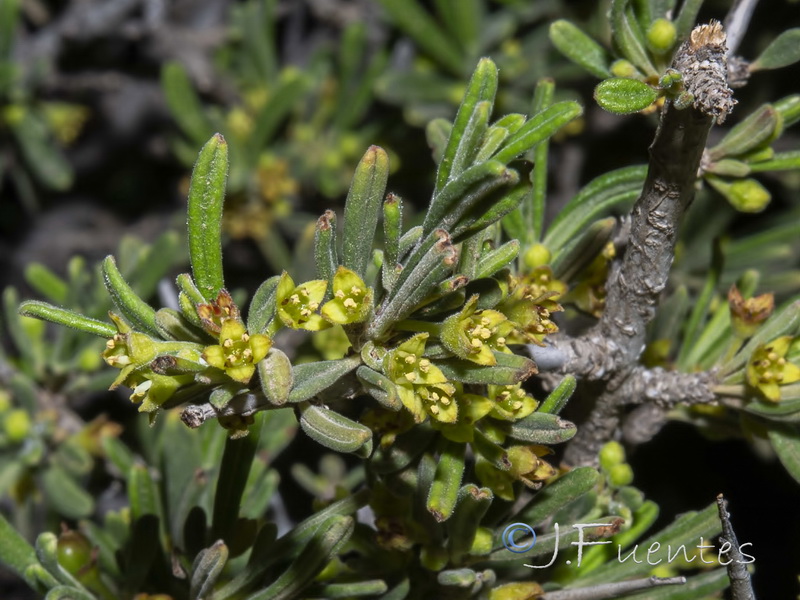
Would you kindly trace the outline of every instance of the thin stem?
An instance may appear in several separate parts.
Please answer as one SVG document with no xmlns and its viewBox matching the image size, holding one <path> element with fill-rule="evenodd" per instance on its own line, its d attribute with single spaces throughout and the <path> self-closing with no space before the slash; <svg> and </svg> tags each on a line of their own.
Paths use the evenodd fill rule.
<svg viewBox="0 0 800 600">
<path fill-rule="evenodd" d="M 660 578 L 653 576 L 648 578 L 597 585 L 587 588 L 571 589 L 548 592 L 540 596 L 540 600 L 602 600 L 619 598 L 620 596 L 646 589 L 668 585 L 682 585 L 686 583 L 686 579 L 682 577 Z"/>
</svg>

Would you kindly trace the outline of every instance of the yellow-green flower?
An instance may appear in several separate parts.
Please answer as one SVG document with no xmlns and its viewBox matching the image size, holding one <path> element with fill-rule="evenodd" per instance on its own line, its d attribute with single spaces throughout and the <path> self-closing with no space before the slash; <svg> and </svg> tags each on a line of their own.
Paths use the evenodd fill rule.
<svg viewBox="0 0 800 600">
<path fill-rule="evenodd" d="M 361 322 L 367 318 L 372 307 L 373 292 L 356 273 L 340 265 L 334 275 L 333 284 L 333 298 L 324 304 L 319 312 L 329 322 L 342 325 Z"/>
<path fill-rule="evenodd" d="M 158 354 L 158 343 L 145 334 L 136 332 L 116 314 L 109 312 L 109 316 L 119 332 L 106 342 L 106 349 L 102 352 L 102 357 L 108 365 L 121 369 L 120 373 L 109 389 L 114 389 L 124 382 L 134 370 L 150 363 Z"/>
<path fill-rule="evenodd" d="M 538 402 L 532 397 L 526 393 L 522 387 L 521 383 L 513 385 L 497 386 L 492 385 L 488 386 L 488 398 L 493 401 L 492 416 L 499 419 L 510 421 L 516 421 L 529 415 L 538 407 Z"/>
<path fill-rule="evenodd" d="M 474 394 L 462 393 L 459 386 L 457 386 L 456 401 L 458 408 L 458 417 L 456 423 L 444 423 L 436 421 L 432 423 L 433 427 L 441 432 L 444 437 L 452 441 L 465 443 L 472 442 L 474 438 L 475 424 L 492 411 L 494 403 L 487 398 Z"/>
<path fill-rule="evenodd" d="M 792 336 L 786 336 L 775 339 L 768 344 L 759 345 L 754 351 L 746 367 L 747 383 L 760 391 L 767 400 L 776 403 L 780 401 L 780 386 L 800 381 L 800 367 L 787 361 L 785 357 L 793 341 Z"/>
<path fill-rule="evenodd" d="M 512 283 L 511 294 L 496 308 L 518 327 L 507 336 L 506 343 L 533 343 L 541 345 L 545 336 L 559 330 L 551 318 L 551 313 L 564 310 L 556 300 L 567 291 L 565 284 L 553 277 L 552 272 L 547 265 L 535 269 L 528 275 Z"/>
<path fill-rule="evenodd" d="M 506 344 L 508 336 L 512 334 L 515 329 L 515 325 L 509 321 L 505 315 L 495 310 L 476 310 L 479 296 L 475 295 L 470 298 L 460 312 L 446 319 L 442 326 L 441 340 L 445 346 L 459 357 L 484 365 L 492 366 L 497 363 L 493 350 L 511 353 Z"/>
<path fill-rule="evenodd" d="M 163 375 L 155 373 L 149 368 L 132 374 L 125 384 L 133 388 L 130 400 L 135 403 L 140 403 L 138 411 L 150 413 L 159 409 L 177 390 L 193 381 L 193 374 L 175 375 Z"/>
<path fill-rule="evenodd" d="M 387 376 L 396 384 L 401 401 L 418 423 L 424 421 L 427 415 L 441 422 L 450 423 L 456 422 L 458 415 L 458 406 L 455 400 L 456 387 L 450 383 L 440 369 L 423 356 L 428 333 L 421 333 L 407 340 L 386 355 L 384 363 Z"/>
<path fill-rule="evenodd" d="M 255 371 L 257 363 L 265 357 L 272 345 L 270 338 L 262 334 L 248 334 L 244 325 L 236 320 L 226 320 L 222 323 L 219 338 L 220 344 L 206 347 L 203 353 L 203 357 L 210 366 L 223 370 L 229 377 L 241 383 L 248 383 Z"/>
<path fill-rule="evenodd" d="M 318 331 L 330 326 L 317 311 L 324 296 L 327 288 L 327 281 L 321 280 L 314 280 L 295 286 L 294 282 L 285 270 L 280 279 L 276 290 L 277 312 L 280 319 L 288 327 L 295 329 L 304 329 L 310 331 Z"/>
</svg>

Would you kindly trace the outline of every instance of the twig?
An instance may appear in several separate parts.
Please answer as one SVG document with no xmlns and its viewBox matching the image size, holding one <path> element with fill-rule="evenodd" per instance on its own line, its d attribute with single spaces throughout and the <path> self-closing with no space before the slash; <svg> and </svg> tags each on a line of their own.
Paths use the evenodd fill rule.
<svg viewBox="0 0 800 600">
<path fill-rule="evenodd" d="M 730 515 L 727 510 L 727 502 L 721 493 L 717 498 L 719 515 L 722 526 L 720 557 L 725 556 L 728 561 L 726 567 L 731 586 L 732 600 L 757 600 L 752 587 L 751 577 L 745 565 L 753 561 L 745 561 L 744 556 L 730 521 Z M 725 546 L 729 546 L 729 550 L 724 552 Z"/>
<path fill-rule="evenodd" d="M 646 374 L 652 383 L 654 373 L 636 369 L 636 364 L 645 345 L 646 327 L 653 317 L 661 295 L 667 283 L 680 222 L 694 195 L 694 185 L 708 134 L 714 122 L 722 122 L 735 102 L 728 86 L 725 35 L 718 22 L 696 27 L 675 55 L 673 65 L 683 76 L 684 85 L 694 98 L 693 107 L 679 110 L 669 102 L 665 105 L 657 132 L 651 147 L 648 173 L 643 190 L 632 211 L 630 238 L 622 262 L 614 265 L 607 286 L 608 293 L 605 312 L 597 326 L 581 339 L 554 339 L 555 344 L 567 357 L 562 369 L 579 377 L 606 382 L 606 390 L 597 400 L 596 407 L 568 449 L 565 460 L 573 465 L 594 463 L 599 446 L 610 438 L 618 424 L 621 405 L 661 398 L 662 394 L 648 395 L 644 378 Z M 706 376 L 700 400 L 706 401 L 712 397 L 709 390 L 714 378 Z M 659 371 L 658 376 L 664 376 L 667 372 Z"/>
<path fill-rule="evenodd" d="M 661 586 L 670 585 L 683 585 L 687 580 L 683 577 L 659 578 L 654 576 L 644 579 L 618 582 L 598 585 L 586 588 L 562 590 L 548 592 L 538 597 L 538 600 L 602 600 L 618 598 L 622 595 L 626 595 L 630 593 Z"/>
</svg>

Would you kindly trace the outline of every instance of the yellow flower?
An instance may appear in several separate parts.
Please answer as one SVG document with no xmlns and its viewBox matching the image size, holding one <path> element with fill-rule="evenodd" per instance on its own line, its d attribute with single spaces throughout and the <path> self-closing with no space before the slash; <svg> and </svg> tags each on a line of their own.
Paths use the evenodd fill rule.
<svg viewBox="0 0 800 600">
<path fill-rule="evenodd" d="M 327 288 L 327 281 L 321 280 L 314 280 L 295 286 L 294 282 L 285 270 L 279 281 L 276 291 L 277 312 L 280 319 L 286 326 L 295 329 L 304 329 L 310 331 L 318 331 L 330 326 L 317 311 L 324 296 Z"/>
<path fill-rule="evenodd" d="M 219 338 L 220 344 L 206 347 L 203 353 L 203 357 L 210 366 L 223 370 L 229 377 L 241 383 L 248 383 L 255 371 L 257 363 L 265 357 L 272 345 L 270 338 L 262 334 L 248 334 L 244 325 L 240 321 L 228 319 L 222 322 Z"/>
<path fill-rule="evenodd" d="M 538 407 L 538 402 L 523 390 L 521 383 L 513 385 L 500 386 L 488 385 L 488 393 L 489 399 L 494 401 L 492 412 L 492 416 L 499 419 L 510 421 L 516 421 L 529 415 Z"/>
<path fill-rule="evenodd" d="M 367 287 L 361 278 L 355 272 L 339 265 L 333 279 L 333 298 L 324 304 L 319 312 L 329 322 L 343 325 L 362 322 L 367 318 L 372 307 L 372 300 L 373 294 L 372 289 Z"/>
<path fill-rule="evenodd" d="M 446 347 L 460 357 L 482 365 L 494 366 L 497 361 L 492 350 L 510 352 L 506 344 L 515 327 L 502 313 L 495 310 L 475 310 L 479 298 L 476 294 L 470 298 L 460 312 L 446 319 L 442 326 L 441 340 Z"/>
<path fill-rule="evenodd" d="M 786 336 L 775 339 L 768 344 L 759 345 L 754 351 L 746 367 L 747 383 L 760 391 L 767 400 L 776 403 L 780 401 L 780 386 L 800 381 L 800 367 L 787 361 L 785 357 L 793 341 L 792 336 Z"/>
</svg>

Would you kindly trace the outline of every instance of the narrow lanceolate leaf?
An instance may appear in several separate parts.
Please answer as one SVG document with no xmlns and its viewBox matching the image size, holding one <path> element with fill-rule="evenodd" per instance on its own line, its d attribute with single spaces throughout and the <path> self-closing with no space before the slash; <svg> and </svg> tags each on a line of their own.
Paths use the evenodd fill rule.
<svg viewBox="0 0 800 600">
<path fill-rule="evenodd" d="M 294 386 L 288 398 L 288 402 L 293 403 L 307 400 L 321 393 L 335 383 L 342 377 L 360 365 L 361 361 L 360 356 L 354 355 L 343 359 L 300 364 L 293 367 L 293 374 Z"/>
<path fill-rule="evenodd" d="M 546 486 L 540 491 L 515 515 L 514 520 L 526 523 L 531 527 L 535 527 L 567 505 L 594 489 L 601 478 L 600 474 L 592 467 L 580 467 L 572 470 Z"/>
<path fill-rule="evenodd" d="M 246 598 L 246 600 L 290 600 L 298 597 L 299 593 L 313 582 L 316 576 L 330 560 L 349 539 L 354 529 L 354 521 L 352 517 L 334 516 L 325 522 L 317 531 L 297 558 L 269 587 Z"/>
<path fill-rule="evenodd" d="M 372 431 L 367 427 L 324 407 L 303 403 L 300 407 L 300 425 L 305 433 L 322 445 L 338 452 L 357 452 L 361 455 L 367 456 L 371 453 L 372 445 Z"/>
<path fill-rule="evenodd" d="M 261 284 L 254 294 L 249 306 L 247 320 L 247 329 L 252 334 L 259 333 L 263 333 L 266 329 L 270 321 L 274 318 L 276 310 L 276 291 L 280 276 L 276 275 L 268 279 Z"/>
<path fill-rule="evenodd" d="M 607 111 L 617 114 L 629 114 L 642 111 L 658 99 L 658 91 L 649 85 L 639 80 L 626 78 L 611 78 L 603 81 L 595 88 L 594 97 L 600 107 Z"/>
<path fill-rule="evenodd" d="M 382 374 L 362 364 L 355 373 L 368 393 L 383 406 L 390 410 L 397 411 L 402 408 L 402 403 L 399 398 L 395 384 L 388 378 Z"/>
<path fill-rule="evenodd" d="M 610 15 L 613 38 L 626 58 L 649 77 L 658 74 L 649 57 L 643 37 L 635 20 L 631 18 L 631 14 L 627 9 L 630 0 L 613 0 Z"/>
<path fill-rule="evenodd" d="M 213 300 L 224 286 L 222 267 L 221 234 L 221 222 L 228 167 L 228 146 L 221 134 L 215 134 L 201 150 L 192 173 L 189 192 L 187 226 L 190 258 L 194 281 L 205 299 L 209 301 Z"/>
<path fill-rule="evenodd" d="M 68 284 L 61 278 L 44 265 L 39 263 L 32 263 L 25 268 L 25 279 L 35 290 L 52 302 L 63 303 L 67 300 L 68 290 Z"/>
<path fill-rule="evenodd" d="M 51 532 L 42 532 L 37 538 L 35 544 L 36 555 L 39 561 L 51 575 L 57 579 L 61 583 L 79 590 L 83 590 L 83 586 L 65 569 L 58 563 L 58 539 L 56 535 Z"/>
<path fill-rule="evenodd" d="M 130 502 L 132 519 L 138 519 L 146 515 L 153 515 L 157 517 L 161 517 L 160 501 L 156 484 L 147 467 L 140 464 L 135 464 L 128 473 L 128 493 Z"/>
<path fill-rule="evenodd" d="M 102 264 L 102 271 L 105 288 L 111 297 L 114 304 L 128 322 L 136 328 L 150 333 L 158 335 L 159 331 L 155 321 L 156 311 L 141 298 L 136 293 L 125 280 L 117 267 L 114 257 L 109 255 L 104 260 Z"/>
<path fill-rule="evenodd" d="M 554 273 L 557 278 L 567 281 L 576 275 L 591 263 L 593 259 L 599 255 L 610 240 L 616 228 L 616 219 L 612 217 L 607 217 L 591 224 L 579 232 L 554 255 L 551 264 Z M 636 196 L 631 195 L 631 200 Z"/>
<path fill-rule="evenodd" d="M 508 170 L 502 162 L 493 160 L 471 166 L 456 177 L 450 180 L 434 198 L 428 210 L 423 227 L 423 234 L 427 234 L 439 227 L 448 230 L 451 225 L 472 206 L 484 198 L 488 192 L 505 183 L 508 178 Z"/>
<path fill-rule="evenodd" d="M 436 366 L 442 370 L 447 379 L 472 384 L 501 385 L 511 385 L 523 381 L 532 375 L 538 372 L 535 363 L 530 359 L 517 355 L 498 352 L 492 352 L 497 362 L 495 366 L 487 367 L 467 360 L 451 359 L 436 362 Z"/>
<path fill-rule="evenodd" d="M 492 502 L 493 494 L 490 488 L 480 488 L 473 484 L 467 484 L 460 488 L 454 514 L 447 524 L 448 536 L 448 550 L 453 563 L 458 564 L 463 556 L 469 552 L 482 519 Z"/>
<path fill-rule="evenodd" d="M 419 46 L 452 74 L 461 76 L 463 71 L 463 57 L 456 43 L 431 17 L 422 7 L 418 0 L 378 0 L 381 5 L 391 18 L 392 22 L 400 29 L 410 36 Z"/>
<path fill-rule="evenodd" d="M 508 428 L 508 435 L 515 439 L 534 444 L 552 444 L 564 442 L 574 437 L 577 431 L 576 426 L 571 422 L 564 420 L 553 414 L 534 412 L 526 417 L 511 424 Z"/>
<path fill-rule="evenodd" d="M 750 66 L 751 71 L 767 69 L 775 69 L 790 65 L 800 60 L 800 28 L 794 28 L 783 32 L 769 44 L 769 45 Z"/>
<path fill-rule="evenodd" d="M 218 540 L 213 545 L 199 553 L 194 561 L 190 583 L 190 589 L 189 596 L 191 600 L 202 600 L 211 596 L 214 586 L 228 559 L 229 550 L 222 540 Z"/>
<path fill-rule="evenodd" d="M 294 383 L 294 377 L 292 365 L 287 355 L 279 349 L 272 347 L 266 357 L 258 363 L 257 367 L 262 391 L 270 403 L 279 406 L 287 402 Z"/>
<path fill-rule="evenodd" d="M 644 164 L 615 170 L 598 177 L 582 188 L 579 193 L 570 200 L 549 227 L 543 243 L 553 251 L 561 248 L 599 217 L 605 216 L 614 208 L 633 201 L 640 194 L 648 170 Z"/>
<path fill-rule="evenodd" d="M 786 427 L 771 429 L 768 434 L 773 447 L 781 462 L 789 473 L 800 483 L 800 430 L 796 424 L 793 428 Z"/>
<path fill-rule="evenodd" d="M 173 309 L 167 308 L 162 308 L 155 312 L 155 325 L 159 335 L 162 339 L 169 340 L 189 341 L 199 343 L 204 343 L 208 341 L 208 338 L 202 336 L 198 330 L 179 312 Z"/>
<path fill-rule="evenodd" d="M 443 440 L 441 446 L 441 453 L 432 484 L 427 499 L 427 508 L 437 521 L 442 522 L 448 519 L 452 514 L 456 504 L 464 470 L 465 444 Z"/>
<path fill-rule="evenodd" d="M 731 129 L 719 143 L 708 151 L 710 160 L 716 160 L 729 156 L 738 156 L 750 151 L 769 139 L 774 133 L 780 121 L 779 114 L 771 104 L 764 104 Z"/>
<path fill-rule="evenodd" d="M 547 413 L 557 415 L 563 408 L 572 395 L 576 388 L 576 378 L 571 375 L 566 375 L 554 390 L 546 398 L 538 409 L 537 413 Z"/>
<path fill-rule="evenodd" d="M 45 600 L 96 600 L 96 596 L 93 594 L 85 590 L 71 586 L 62 585 L 50 589 L 44 599 Z"/>
<path fill-rule="evenodd" d="M 473 277 L 475 279 L 490 277 L 505 267 L 515 259 L 519 253 L 520 245 L 519 240 L 511 240 L 499 247 L 481 256 L 477 263 Z"/>
<path fill-rule="evenodd" d="M 52 138 L 48 126 L 40 116 L 27 109 L 21 109 L 22 113 L 11 118 L 6 117 L 6 121 L 14 136 L 25 159 L 25 163 L 39 182 L 46 187 L 54 190 L 63 191 L 69 189 L 72 184 L 74 178 L 71 166 L 64 157 Z"/>
<path fill-rule="evenodd" d="M 25 301 L 20 305 L 19 314 L 23 316 L 38 318 L 102 337 L 111 338 L 117 331 L 113 325 L 75 313 L 69 310 L 56 307 L 44 302 L 36 301 Z"/>
<path fill-rule="evenodd" d="M 402 233 L 402 200 L 399 196 L 389 193 L 383 205 L 384 250 L 384 264 L 382 270 L 382 281 L 384 288 L 390 291 L 393 287 L 397 274 L 396 270 L 400 259 L 400 241 Z"/>
<path fill-rule="evenodd" d="M 58 513 L 67 518 L 76 519 L 88 516 L 94 508 L 94 500 L 92 496 L 64 469 L 60 466 L 52 465 L 45 470 L 40 479 L 40 486 L 51 507 Z"/>
<path fill-rule="evenodd" d="M 751 172 L 776 171 L 800 169 L 800 151 L 787 151 L 789 152 L 775 153 L 771 159 L 750 164 L 749 167 Z"/>
<path fill-rule="evenodd" d="M 170 62 L 163 67 L 161 75 L 162 88 L 168 105 L 173 116 L 180 127 L 193 143 L 202 144 L 213 130 L 209 121 L 205 115 L 199 98 L 183 66 L 177 62 Z"/>
<path fill-rule="evenodd" d="M 493 103 L 498 84 L 498 69 L 492 60 L 488 58 L 481 58 L 469 82 L 462 101 L 457 113 L 437 172 L 434 194 L 435 199 L 448 181 L 460 173 L 453 171 L 454 160 L 462 145 L 467 128 L 479 103 L 484 102 Z"/>
<path fill-rule="evenodd" d="M 31 585 L 35 585 L 35 581 L 30 580 L 24 575 L 27 568 L 30 566 L 38 563 L 34 548 L 27 542 L 7 520 L 4 515 L 0 512 L 0 563 L 9 568 L 21 576 L 25 577 L 26 581 Z M 54 584 L 58 582 L 53 579 Z"/>
<path fill-rule="evenodd" d="M 609 67 L 609 57 L 603 47 L 587 35 L 579 28 L 567 20 L 558 20 L 551 25 L 549 31 L 550 39 L 555 47 L 568 58 L 598 78 L 605 78 L 610 77 Z"/>
<path fill-rule="evenodd" d="M 333 277 L 339 263 L 336 244 L 336 216 L 333 211 L 327 210 L 317 221 L 315 228 L 314 247 L 314 257 L 316 273 L 316 279 L 327 280 L 329 284 L 325 299 L 329 297 L 332 287 Z"/>
<path fill-rule="evenodd" d="M 570 100 L 556 103 L 534 116 L 529 120 L 507 140 L 501 149 L 493 158 L 505 164 L 532 148 L 537 144 L 553 135 L 563 126 L 582 114 L 582 107 L 577 103 Z"/>
<path fill-rule="evenodd" d="M 385 192 L 388 176 L 388 157 L 385 151 L 377 146 L 371 146 L 367 151 L 357 166 L 345 204 L 342 255 L 342 264 L 363 278 L 371 255 L 375 232 L 381 211 L 381 202 Z"/>
</svg>

